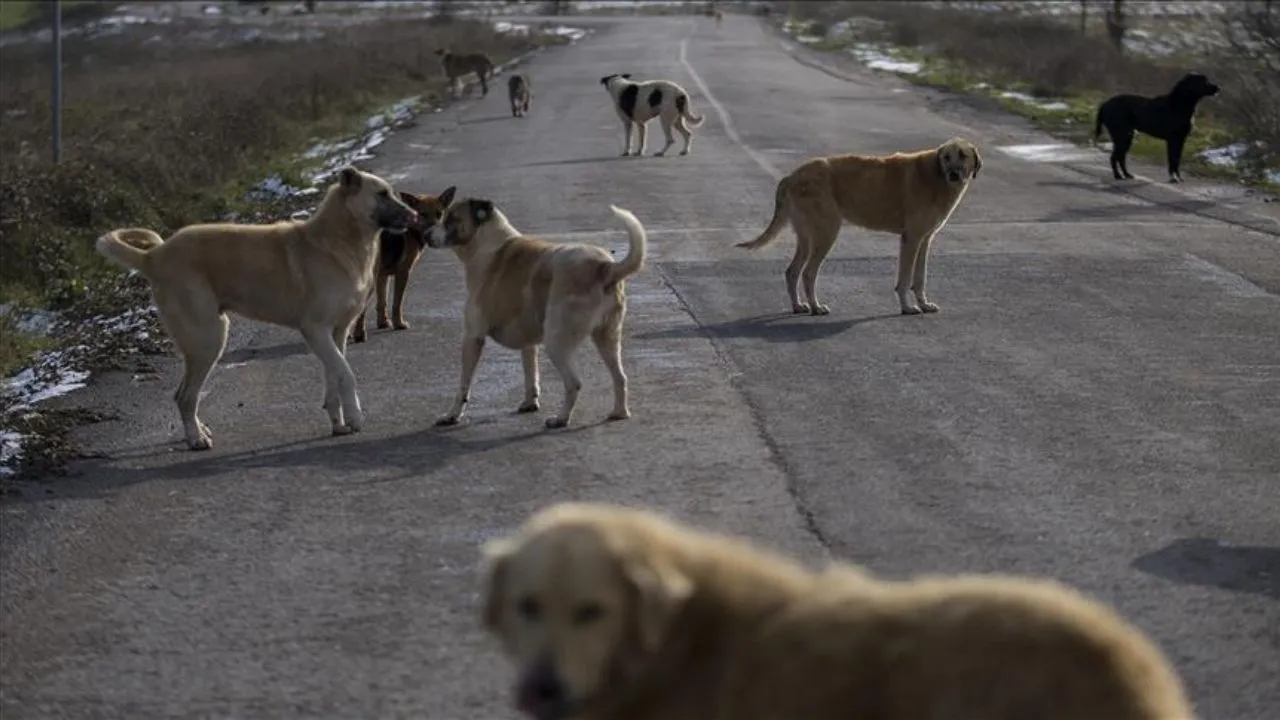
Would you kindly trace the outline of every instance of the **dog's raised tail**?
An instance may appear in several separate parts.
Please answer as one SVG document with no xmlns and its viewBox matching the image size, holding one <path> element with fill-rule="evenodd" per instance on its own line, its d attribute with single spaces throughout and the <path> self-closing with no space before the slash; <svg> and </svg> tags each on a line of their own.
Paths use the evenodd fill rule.
<svg viewBox="0 0 1280 720">
<path fill-rule="evenodd" d="M 773 215 L 767 227 L 756 239 L 736 244 L 737 247 L 753 250 L 766 246 L 773 241 L 783 228 L 790 218 L 787 209 L 787 194 L 789 178 L 784 177 L 777 184 L 775 195 L 775 205 Z"/>
<path fill-rule="evenodd" d="M 149 252 L 164 243 L 164 239 L 153 231 L 143 228 L 128 228 L 110 231 L 95 240 L 95 250 L 103 257 L 124 267 L 145 273 Z"/>
<path fill-rule="evenodd" d="M 694 115 L 689 108 L 689 103 L 688 96 L 684 94 L 680 94 L 676 99 L 676 106 L 678 111 L 692 126 L 697 127 L 701 125 L 704 121 L 706 117 Z"/>
<path fill-rule="evenodd" d="M 643 266 L 647 248 L 647 242 L 646 231 L 635 215 L 628 210 L 610 204 L 610 209 L 625 225 L 629 238 L 629 249 L 627 254 L 621 262 L 617 262 L 612 266 L 610 278 L 607 284 L 611 284 L 623 280 L 639 271 Z"/>
</svg>

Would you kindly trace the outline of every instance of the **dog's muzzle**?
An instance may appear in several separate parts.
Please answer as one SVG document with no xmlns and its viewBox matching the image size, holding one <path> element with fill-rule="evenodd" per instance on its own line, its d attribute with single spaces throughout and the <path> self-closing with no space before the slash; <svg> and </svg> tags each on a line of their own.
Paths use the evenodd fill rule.
<svg viewBox="0 0 1280 720">
<path fill-rule="evenodd" d="M 946 175 L 948 182 L 959 182 L 963 179 L 961 173 L 955 170 L 949 170 Z"/>
<path fill-rule="evenodd" d="M 548 661 L 541 661 L 532 666 L 523 675 L 516 686 L 516 704 L 519 710 L 537 720 L 562 720 L 571 714 L 572 706 L 565 687 L 559 678 L 552 663 Z"/>
<path fill-rule="evenodd" d="M 419 216 L 417 212 L 412 210 L 407 210 L 399 213 L 390 213 L 382 219 L 381 226 L 383 230 L 389 231 L 395 234 L 399 234 L 404 232 L 419 222 Z"/>
<path fill-rule="evenodd" d="M 436 224 L 425 236 L 427 245 L 434 248 L 441 248 L 446 246 L 448 242 L 448 233 L 446 228 L 440 224 Z"/>
</svg>

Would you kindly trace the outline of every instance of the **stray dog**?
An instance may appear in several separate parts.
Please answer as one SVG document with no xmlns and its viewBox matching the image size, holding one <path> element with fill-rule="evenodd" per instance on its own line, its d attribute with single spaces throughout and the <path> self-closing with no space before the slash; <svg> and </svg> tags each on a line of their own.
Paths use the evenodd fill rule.
<svg viewBox="0 0 1280 720">
<path fill-rule="evenodd" d="M 1178 676 L 1156 645 L 1108 608 L 1057 582 L 1006 576 L 922 577 L 904 581 L 882 581 L 852 566 L 837 563 L 817 572 L 737 539 L 701 531 L 643 510 L 591 503 L 561 503 L 536 512 L 514 535 L 484 545 L 481 621 L 516 667 L 515 705 L 536 720 L 627 718 L 631 720 L 910 720 L 954 718 L 993 720 L 1190 720 L 1195 716 Z"/>
<path fill-rule="evenodd" d="M 96 251 L 115 263 L 138 271 L 149 280 L 159 317 L 184 359 L 184 377 L 174 396 L 182 418 L 187 444 L 192 451 L 212 448 L 212 433 L 197 416 L 201 389 L 225 348 L 229 323 L 226 312 L 298 330 L 326 369 L 324 405 L 336 436 L 360 431 L 364 419 L 357 393 L 356 379 L 344 356 L 349 328 L 366 303 L 373 283 L 379 231 L 403 231 L 418 221 L 415 211 L 400 200 L 385 179 L 349 166 L 342 168 L 315 213 L 304 221 L 287 221 L 269 225 L 205 224 L 186 226 L 166 240 L 151 230 L 136 228 L 114 230 L 96 239 Z"/>
<path fill-rule="evenodd" d="M 736 246 L 753 250 L 771 243 L 789 219 L 798 239 L 795 254 L 784 275 L 793 312 L 827 315 L 830 309 L 819 301 L 816 284 L 821 265 L 836 241 L 843 221 L 865 229 L 895 233 L 901 238 L 896 289 L 902 314 L 934 313 L 940 309 L 926 297 L 927 262 L 932 240 L 954 211 L 983 164 L 975 144 L 957 137 L 931 149 L 881 156 L 839 155 L 809 159 L 776 184 L 774 213 L 767 228 L 757 239 Z M 799 297 L 798 284 L 802 278 L 807 302 Z M 914 293 L 916 301 L 910 299 L 908 290 Z"/>
<path fill-rule="evenodd" d="M 410 328 L 403 316 L 403 303 L 410 275 L 426 246 L 426 234 L 438 221 L 452 200 L 457 188 L 450 186 L 438 198 L 427 194 L 416 195 L 405 192 L 399 192 L 400 199 L 417 213 L 419 219 L 403 233 L 382 232 L 379 239 L 379 261 L 374 283 L 377 299 L 377 328 L 402 330 Z M 364 342 L 366 338 L 366 309 L 362 310 L 354 325 L 351 338 L 352 342 Z M 392 318 L 388 319 L 387 308 L 388 286 L 392 277 L 396 278 L 392 310 Z"/>
<path fill-rule="evenodd" d="M 518 73 L 510 76 L 508 80 L 508 93 L 512 111 L 513 117 L 522 117 L 528 112 L 531 99 L 531 85 L 529 79 L 526 75 Z"/>
<path fill-rule="evenodd" d="M 565 396 L 559 414 L 545 421 L 548 429 L 568 426 L 582 385 L 572 363 L 573 352 L 590 335 L 613 380 L 614 404 L 609 420 L 628 419 L 627 378 L 621 365 L 621 335 L 626 306 L 624 280 L 642 269 L 647 246 L 644 228 L 630 211 L 610 205 L 610 209 L 625 225 L 629 238 L 629 252 L 621 262 L 615 264 L 607 250 L 588 244 L 554 244 L 538 238 L 522 236 L 490 200 L 468 199 L 453 204 L 427 238 L 430 247 L 451 247 L 465 266 L 468 297 L 464 313 L 461 382 L 457 398 L 449 413 L 436 422 L 439 427 L 458 424 L 469 401 L 470 387 L 487 337 L 522 354 L 526 395 L 517 412 L 526 413 L 539 409 L 538 344 L 544 345 L 565 386 Z"/>
<path fill-rule="evenodd" d="M 468 73 L 474 72 L 479 79 L 482 90 L 482 96 L 488 96 L 487 77 L 493 76 L 494 66 L 488 55 L 482 53 L 464 54 L 456 54 L 447 49 L 438 49 L 434 52 L 441 58 L 442 67 L 449 83 L 452 94 L 456 98 L 459 92 L 458 84 L 460 79 Z"/>
<path fill-rule="evenodd" d="M 633 124 L 639 137 L 635 153 L 638 157 L 645 152 L 647 134 L 646 123 L 654 117 L 659 117 L 667 144 L 654 155 L 660 157 L 674 144 L 672 128 L 678 129 L 684 140 L 684 146 L 679 155 L 689 155 L 692 135 L 686 123 L 695 127 L 701 126 L 705 117 L 693 115 L 689 107 L 688 93 L 681 87 L 671 81 L 655 80 L 637 83 L 630 80 L 631 74 L 607 75 L 600 80 L 611 96 L 617 113 L 624 126 L 624 149 L 622 156 L 630 155 Z"/>
<path fill-rule="evenodd" d="M 1168 172 L 1172 183 L 1181 183 L 1180 164 L 1185 142 L 1193 126 L 1193 116 L 1201 99 L 1219 94 L 1220 86 L 1210 82 L 1204 74 L 1192 72 L 1185 75 L 1176 83 L 1168 94 L 1150 97 L 1133 94 L 1121 94 L 1111 97 L 1098 107 L 1095 126 L 1095 142 L 1105 127 L 1113 143 L 1110 161 L 1114 179 L 1134 179 L 1127 168 L 1126 157 L 1133 143 L 1135 130 L 1166 142 Z"/>
</svg>

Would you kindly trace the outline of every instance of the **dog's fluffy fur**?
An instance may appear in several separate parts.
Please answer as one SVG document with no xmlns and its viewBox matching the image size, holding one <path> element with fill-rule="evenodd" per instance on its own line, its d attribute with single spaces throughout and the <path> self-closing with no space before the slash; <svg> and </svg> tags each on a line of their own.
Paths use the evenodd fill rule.
<svg viewBox="0 0 1280 720">
<path fill-rule="evenodd" d="M 608 418 L 614 420 L 629 418 L 627 379 L 621 364 L 621 338 L 625 307 L 625 279 L 642 269 L 646 248 L 645 230 L 631 212 L 611 205 L 612 212 L 625 224 L 629 237 L 629 252 L 621 262 L 615 263 L 605 249 L 588 244 L 557 244 L 522 235 L 490 200 L 468 199 L 455 203 L 428 236 L 429 246 L 452 248 L 464 265 L 468 296 L 464 317 L 461 380 L 456 402 L 437 425 L 457 425 L 467 406 L 472 381 L 487 337 L 508 348 L 522 350 L 526 394 L 518 412 L 533 412 L 539 408 L 538 345 L 542 344 L 565 385 L 565 396 L 559 413 L 545 422 L 550 429 L 568 426 L 581 386 L 571 355 L 590 336 L 613 379 L 614 407 Z"/>
<path fill-rule="evenodd" d="M 417 213 L 418 220 L 402 233 L 382 232 L 379 239 L 379 258 L 374 285 L 376 294 L 377 328 L 401 330 L 410 328 L 403 316 L 403 304 L 409 278 L 426 246 L 426 234 L 439 220 L 453 199 L 457 188 L 451 186 L 438 196 L 400 192 L 400 199 Z M 352 342 L 364 342 L 366 338 L 366 309 L 361 311 L 352 329 Z M 395 284 L 391 315 L 388 319 L 387 305 L 388 285 L 394 276 Z"/>
<path fill-rule="evenodd" d="M 815 158 L 805 162 L 776 183 L 774 214 L 762 235 L 736 246 L 754 250 L 771 243 L 789 220 L 798 240 L 795 253 L 784 275 L 793 312 L 826 315 L 830 309 L 819 301 L 816 282 L 821 265 L 834 245 L 843 221 L 865 229 L 893 233 L 901 237 L 896 289 L 902 314 L 934 313 L 940 308 L 926 297 L 927 264 L 931 243 L 962 199 L 970 183 L 983 165 L 975 144 L 957 137 L 931 149 L 885 156 L 840 155 Z M 800 298 L 798 287 L 802 279 L 807 302 Z"/>
<path fill-rule="evenodd" d="M 524 74 L 518 73 L 510 76 L 508 80 L 508 93 L 513 117 L 523 117 L 529 110 L 531 99 L 531 85 L 528 76 Z"/>
<path fill-rule="evenodd" d="M 615 110 L 624 127 L 624 149 L 622 156 L 630 156 L 633 125 L 638 136 L 635 156 L 643 155 L 646 145 L 648 121 L 656 117 L 660 119 L 666 142 L 662 150 L 656 152 L 654 156 L 663 156 L 674 143 L 672 132 L 673 126 L 682 136 L 685 144 L 679 155 L 689 155 L 692 133 L 688 126 L 698 127 L 705 121 L 703 117 L 692 114 L 688 93 L 680 86 L 668 80 L 654 80 L 642 82 L 631 82 L 631 74 L 607 75 L 600 80 L 611 96 Z"/>
<path fill-rule="evenodd" d="M 512 536 L 490 542 L 483 550 L 483 622 L 517 667 L 517 707 L 538 720 L 791 720 L 913 720 L 953 718 L 992 720 L 1191 720 L 1194 714 L 1177 675 L 1156 646 L 1111 610 L 1056 582 L 1004 576 L 923 577 L 907 581 L 883 581 L 847 564 L 815 572 L 734 538 L 703 532 L 646 511 L 605 505 L 566 502 L 540 511 Z"/>
<path fill-rule="evenodd" d="M 485 53 L 458 54 L 444 48 L 434 51 L 441 59 L 441 66 L 448 80 L 452 93 L 456 98 L 459 93 L 459 80 L 468 73 L 474 72 L 478 78 L 482 89 L 482 96 L 488 96 L 487 78 L 493 76 L 494 66 L 490 58 Z"/>
<path fill-rule="evenodd" d="M 1188 73 L 1178 80 L 1168 94 L 1151 97 L 1132 94 L 1115 95 L 1104 102 L 1098 108 L 1095 125 L 1095 142 L 1105 126 L 1113 144 L 1110 161 L 1114 179 L 1132 179 L 1133 175 L 1127 169 L 1127 155 L 1133 143 L 1135 131 L 1165 141 L 1170 182 L 1181 183 L 1180 164 L 1185 142 L 1193 127 L 1193 118 L 1199 102 L 1205 98 L 1218 94 L 1220 88 L 1201 73 Z"/>
<path fill-rule="evenodd" d="M 184 359 L 185 375 L 175 395 L 189 448 L 200 451 L 212 447 L 212 433 L 197 416 L 201 389 L 224 350 L 229 323 L 226 312 L 299 330 L 325 368 L 325 406 L 335 435 L 359 431 L 364 423 L 354 375 L 344 356 L 348 330 L 366 303 L 373 281 L 380 230 L 403 230 L 416 221 L 416 213 L 399 199 L 388 183 L 376 175 L 345 166 L 311 218 L 268 225 L 208 224 L 186 226 L 166 240 L 151 230 L 134 228 L 111 231 L 96 240 L 96 251 L 117 264 L 137 270 L 149 280 L 160 318 Z"/>
</svg>

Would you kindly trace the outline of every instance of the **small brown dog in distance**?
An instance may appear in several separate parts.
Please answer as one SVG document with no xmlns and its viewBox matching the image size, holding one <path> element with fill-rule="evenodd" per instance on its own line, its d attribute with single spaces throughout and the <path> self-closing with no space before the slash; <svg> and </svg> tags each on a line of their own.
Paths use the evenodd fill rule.
<svg viewBox="0 0 1280 720">
<path fill-rule="evenodd" d="M 460 91 L 459 82 L 464 75 L 474 72 L 478 78 L 482 89 L 482 96 L 488 96 L 487 78 L 493 76 L 494 66 L 491 59 L 484 53 L 456 54 L 447 49 L 437 49 L 434 53 L 441 58 L 441 64 L 449 83 L 452 94 L 456 98 Z"/>
<path fill-rule="evenodd" d="M 376 295 L 376 325 L 379 330 L 393 327 L 396 331 L 410 328 L 403 316 L 403 302 L 411 273 L 426 247 L 426 235 L 439 220 L 453 199 L 456 188 L 451 186 L 437 197 L 426 194 L 399 193 L 400 199 L 418 213 L 418 221 L 402 233 L 382 233 L 379 239 L 379 262 L 374 284 Z M 353 326 L 351 340 L 358 343 L 366 341 L 367 303 Z M 395 281 L 391 318 L 388 318 L 387 305 L 388 286 L 393 276 Z"/>
<path fill-rule="evenodd" d="M 816 283 L 820 268 L 837 239 L 843 221 L 865 229 L 892 233 L 900 237 L 896 291 L 903 315 L 938 312 L 939 306 L 929 301 L 926 294 L 927 264 L 932 241 L 952 214 L 983 165 L 975 144 L 957 137 L 931 149 L 885 156 L 840 155 L 815 158 L 800 165 L 776 184 L 774 213 L 768 226 L 757 239 L 736 245 L 748 249 L 762 248 L 772 242 L 789 220 L 798 240 L 794 256 L 784 275 L 793 313 L 829 314 L 830 309 L 819 301 Z M 800 298 L 798 286 L 802 279 L 807 302 Z"/>
<path fill-rule="evenodd" d="M 1006 576 L 922 577 L 904 581 L 883 581 L 850 565 L 836 564 L 817 572 L 733 538 L 698 530 L 646 511 L 602 504 L 563 503 L 540 510 L 510 537 L 492 541 L 484 548 L 483 624 L 493 633 L 516 668 L 515 705 L 536 720 L 1193 720 L 1194 714 L 1177 674 L 1154 644 L 1110 609 L 1057 582 Z"/>
<path fill-rule="evenodd" d="M 212 433 L 198 417 L 201 389 L 225 348 L 229 324 L 227 313 L 298 330 L 325 368 L 324 405 L 335 436 L 361 431 L 364 420 L 354 375 L 345 357 L 349 329 L 369 299 L 378 253 L 378 235 L 385 230 L 403 231 L 417 222 L 416 212 L 400 200 L 388 182 L 375 175 L 345 166 L 310 218 L 267 225 L 201 224 L 186 226 L 166 240 L 153 231 L 136 227 L 112 231 L 96 239 L 96 251 L 114 263 L 137 270 L 149 281 L 161 321 L 184 359 L 184 377 L 175 395 L 190 450 L 211 449 Z"/>
<path fill-rule="evenodd" d="M 582 386 L 571 357 L 589 335 L 613 379 L 614 405 L 609 420 L 629 418 L 627 378 L 621 364 L 622 325 L 625 314 L 625 280 L 642 268 L 646 250 L 645 229 L 629 211 L 610 205 L 612 211 L 625 225 L 629 238 L 629 252 L 621 262 L 614 262 L 609 252 L 598 246 L 579 243 L 556 244 L 521 234 L 489 199 L 466 199 L 453 204 L 428 236 L 428 244 L 435 248 L 452 248 L 464 266 L 468 298 L 464 312 L 461 380 L 458 395 L 448 414 L 436 422 L 439 427 L 458 424 L 469 402 L 471 384 L 487 338 L 522 353 L 526 395 L 517 412 L 532 412 L 539 409 L 538 346 L 542 344 L 565 385 L 565 397 L 557 415 L 545 421 L 548 429 L 568 426 Z"/>
<path fill-rule="evenodd" d="M 514 117 L 523 117 L 529 110 L 531 98 L 531 87 L 528 75 L 518 73 L 510 76 L 508 82 L 508 88 L 509 100 Z"/>
</svg>

